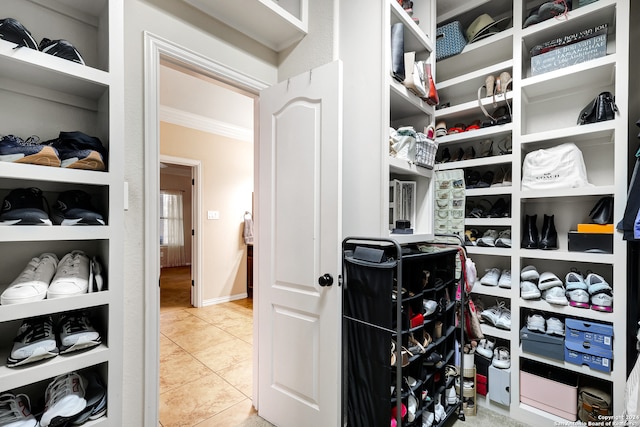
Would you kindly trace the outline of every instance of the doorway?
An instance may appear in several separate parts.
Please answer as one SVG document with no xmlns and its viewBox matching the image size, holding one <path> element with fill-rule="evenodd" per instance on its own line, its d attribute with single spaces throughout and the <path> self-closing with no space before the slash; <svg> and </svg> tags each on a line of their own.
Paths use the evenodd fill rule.
<svg viewBox="0 0 640 427">
<path fill-rule="evenodd" d="M 256 99 L 260 90 L 267 86 L 262 83 L 226 67 L 149 33 L 145 33 L 145 176 L 145 239 L 148 243 L 145 247 L 145 290 L 147 305 L 145 312 L 145 359 L 153 362 L 145 364 L 145 425 L 158 425 L 159 391 L 159 294 L 160 248 L 158 235 L 159 217 L 159 209 L 157 197 L 159 193 L 160 135 L 160 67 L 162 61 L 178 65 L 198 75 L 221 82 L 236 90 Z M 258 403 L 257 388 L 257 351 L 258 335 L 254 334 L 253 367 L 253 404 L 257 407 Z M 257 314 L 254 310 L 254 333 L 257 328 Z M 257 188 L 257 171 L 254 175 L 254 188 Z M 257 288 L 254 292 L 254 297 L 259 297 Z"/>
</svg>

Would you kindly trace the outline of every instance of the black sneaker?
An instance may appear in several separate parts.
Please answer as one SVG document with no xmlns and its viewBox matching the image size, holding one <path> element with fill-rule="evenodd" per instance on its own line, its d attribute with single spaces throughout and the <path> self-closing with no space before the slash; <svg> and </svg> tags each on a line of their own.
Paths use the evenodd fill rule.
<svg viewBox="0 0 640 427">
<path fill-rule="evenodd" d="M 28 30 L 18 21 L 12 18 L 7 18 L 0 20 L 0 39 L 2 39 L 17 44 L 17 47 L 26 47 L 37 50 L 39 49 L 37 43 Z"/>
<path fill-rule="evenodd" d="M 47 38 L 43 38 L 39 45 L 39 50 L 45 53 L 78 63 L 85 66 L 85 63 L 82 57 L 75 47 L 69 42 L 65 40 L 51 40 Z"/>
<path fill-rule="evenodd" d="M 33 188 L 20 188 L 12 190 L 5 198 L 0 213 L 0 225 L 52 225 L 52 222 L 48 215 L 43 208 L 48 209 L 48 204 L 40 189 L 32 187 Z"/>
<path fill-rule="evenodd" d="M 106 161 L 107 153 L 99 138 L 87 135 L 78 131 L 73 132 L 59 132 L 59 138 L 45 142 L 57 150 L 61 160 L 61 166 L 66 168 L 90 170 L 104 170 Z"/>
<path fill-rule="evenodd" d="M 91 196 L 87 193 L 81 190 L 71 190 L 60 193 L 57 201 L 52 210 L 52 216 L 54 224 L 63 225 L 106 225 L 102 215 L 96 212 L 91 203 Z"/>
<path fill-rule="evenodd" d="M 85 311 L 80 310 L 61 314 L 58 322 L 59 348 L 59 353 L 62 354 L 95 347 L 101 343 L 101 337 L 99 332 L 93 327 L 88 315 Z"/>
<path fill-rule="evenodd" d="M 30 136 L 26 141 L 19 137 L 12 135 L 8 135 L 0 138 L 0 161 L 33 164 L 48 166 L 58 167 L 62 164 L 55 148 L 45 144 L 41 144 L 38 136 Z"/>
<path fill-rule="evenodd" d="M 53 322 L 51 316 L 43 316 L 35 318 L 27 319 L 23 321 L 14 340 L 12 349 L 7 359 L 7 367 L 15 367 L 30 363 L 57 356 L 59 353 L 53 328 Z"/>
</svg>

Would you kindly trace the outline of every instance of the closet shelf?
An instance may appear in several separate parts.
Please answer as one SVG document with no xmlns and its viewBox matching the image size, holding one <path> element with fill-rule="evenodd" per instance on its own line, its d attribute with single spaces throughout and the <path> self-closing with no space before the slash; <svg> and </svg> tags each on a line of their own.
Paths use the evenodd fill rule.
<svg viewBox="0 0 640 427">
<path fill-rule="evenodd" d="M 554 260 L 560 260 L 570 262 L 583 262 L 599 264 L 613 264 L 616 260 L 614 254 L 587 253 L 585 252 L 574 252 L 563 250 L 551 250 L 529 249 L 519 249 L 517 256 L 529 259 Z"/>
<path fill-rule="evenodd" d="M 615 190 L 614 186 L 593 186 L 589 187 L 582 187 L 565 189 L 549 190 L 523 190 L 520 194 L 521 199 L 533 201 L 544 201 L 549 199 L 553 199 L 571 197 L 579 197 L 614 194 Z"/>
<path fill-rule="evenodd" d="M 531 133 L 522 136 L 520 140 L 521 144 L 524 145 L 543 143 L 547 143 L 555 145 L 567 142 L 575 142 L 581 145 L 591 142 L 600 144 L 605 143 L 613 143 L 616 120 L 607 121 L 585 125 L 577 125 L 567 128 Z"/>
<path fill-rule="evenodd" d="M 601 322 L 613 322 L 613 313 L 602 312 L 594 310 L 569 306 L 565 306 L 553 305 L 543 300 L 525 300 L 520 297 L 520 306 L 527 309 L 546 312 L 554 313 L 575 318 L 581 318 Z M 562 277 L 564 275 L 558 275 Z"/>
<path fill-rule="evenodd" d="M 581 366 L 564 361 L 560 361 L 540 356 L 522 351 L 522 347 L 520 345 L 521 359 L 528 359 L 540 362 L 549 365 L 565 369 L 570 371 L 589 376 L 610 381 L 615 370 L 612 369 L 611 373 L 600 372 L 592 369 L 587 366 Z"/>
<path fill-rule="evenodd" d="M 47 299 L 26 304 L 22 304 L 0 305 L 0 322 L 19 320 L 26 318 L 85 308 L 102 306 L 108 304 L 110 295 L 109 290 L 104 290 L 99 292 L 89 293 L 71 297 L 51 299 Z"/>
<path fill-rule="evenodd" d="M 504 288 L 496 286 L 481 285 L 480 280 L 485 273 L 482 271 L 478 271 L 478 279 L 472 288 L 471 293 L 481 295 L 490 296 L 498 298 L 511 298 L 511 288 Z M 512 280 L 512 287 L 516 287 L 518 278 L 514 277 Z"/>
<path fill-rule="evenodd" d="M 3 226 L 0 238 L 0 242 L 18 242 L 41 241 L 78 240 L 96 240 L 107 239 L 112 236 L 112 231 L 109 226 L 57 226 L 26 226 Z"/>
<path fill-rule="evenodd" d="M 436 165 L 436 170 L 445 170 L 476 167 L 511 164 L 513 157 L 510 153 L 505 155 L 501 155 L 458 161 L 454 162 L 440 163 Z M 503 187 L 503 190 L 509 192 L 509 187 Z"/>
<path fill-rule="evenodd" d="M 494 126 L 465 132 L 438 137 L 436 140 L 439 144 L 443 144 L 457 142 L 461 142 L 491 138 L 495 139 L 509 135 L 511 135 L 513 128 L 513 123 L 506 123 L 508 124 Z M 453 125 L 455 123 L 446 123 L 449 125 Z"/>
<path fill-rule="evenodd" d="M 497 338 L 509 341 L 511 340 L 511 331 L 509 330 L 500 329 L 485 323 L 481 323 L 481 329 L 484 335 L 488 335 L 488 336 Z"/>
<path fill-rule="evenodd" d="M 403 23 L 405 27 L 404 42 L 404 48 L 405 52 L 415 51 L 417 53 L 418 59 L 426 59 L 430 53 L 434 51 L 434 46 L 431 37 L 423 31 L 421 29 L 403 9 L 398 3 L 397 1 L 391 1 L 391 17 L 390 21 L 391 25 L 399 22 Z M 423 55 L 419 53 L 423 51 Z"/>
</svg>

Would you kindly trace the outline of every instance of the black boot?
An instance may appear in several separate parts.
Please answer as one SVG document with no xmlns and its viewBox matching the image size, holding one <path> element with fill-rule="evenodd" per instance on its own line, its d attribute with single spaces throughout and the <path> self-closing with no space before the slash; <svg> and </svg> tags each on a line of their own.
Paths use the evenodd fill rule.
<svg viewBox="0 0 640 427">
<path fill-rule="evenodd" d="M 537 215 L 525 215 L 525 220 L 523 230 L 523 236 L 521 244 L 521 247 L 527 249 L 534 249 L 538 248 L 539 240 L 537 227 L 536 225 Z"/>
<path fill-rule="evenodd" d="M 558 249 L 557 238 L 557 234 L 554 223 L 554 215 L 546 215 L 545 213 L 544 217 L 541 237 L 539 243 L 539 249 Z"/>
</svg>

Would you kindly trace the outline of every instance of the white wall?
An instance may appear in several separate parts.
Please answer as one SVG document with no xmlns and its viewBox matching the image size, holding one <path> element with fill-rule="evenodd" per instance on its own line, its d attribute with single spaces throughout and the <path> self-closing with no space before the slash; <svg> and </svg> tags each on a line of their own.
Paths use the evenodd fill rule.
<svg viewBox="0 0 640 427">
<path fill-rule="evenodd" d="M 216 21 L 207 18 L 182 2 L 174 0 L 124 0 L 125 52 L 125 144 L 126 150 L 125 179 L 129 184 L 129 209 L 125 214 L 125 234 L 124 273 L 125 281 L 122 285 L 125 290 L 123 339 L 124 359 L 122 399 L 123 403 L 122 426 L 143 426 L 145 370 L 144 349 L 144 318 L 146 305 L 158 303 L 144 300 L 144 192 L 144 42 L 143 32 L 148 31 L 249 75 L 255 79 L 270 83 L 276 82 L 276 54 Z M 203 28 L 209 28 L 217 37 L 208 34 Z"/>
</svg>

